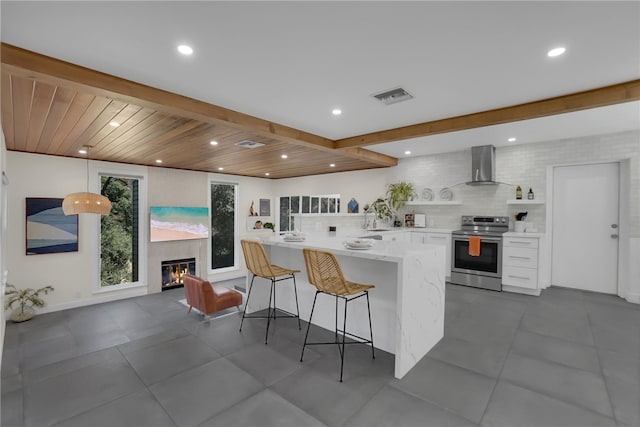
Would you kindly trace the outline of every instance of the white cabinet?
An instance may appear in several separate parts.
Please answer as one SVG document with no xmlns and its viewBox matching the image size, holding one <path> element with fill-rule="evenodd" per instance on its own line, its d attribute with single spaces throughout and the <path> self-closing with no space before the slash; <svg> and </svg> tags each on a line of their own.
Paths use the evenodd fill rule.
<svg viewBox="0 0 640 427">
<path fill-rule="evenodd" d="M 540 237 L 516 236 L 507 234 L 503 237 L 502 276 L 502 287 L 504 291 L 523 293 L 533 295 L 539 295 L 541 291 L 539 284 L 540 250 L 541 246 L 539 241 Z"/>
<path fill-rule="evenodd" d="M 452 238 L 451 231 L 446 231 L 442 230 L 434 231 L 427 229 L 421 230 L 411 230 L 411 242 L 416 243 L 431 244 L 443 246 L 445 247 L 445 254 L 446 258 L 445 273 L 446 279 L 449 280 L 451 273 L 451 252 Z"/>
<path fill-rule="evenodd" d="M 409 232 L 405 230 L 401 231 L 389 231 L 380 233 L 383 241 L 408 242 L 406 243 L 411 242 L 411 237 Z"/>
</svg>

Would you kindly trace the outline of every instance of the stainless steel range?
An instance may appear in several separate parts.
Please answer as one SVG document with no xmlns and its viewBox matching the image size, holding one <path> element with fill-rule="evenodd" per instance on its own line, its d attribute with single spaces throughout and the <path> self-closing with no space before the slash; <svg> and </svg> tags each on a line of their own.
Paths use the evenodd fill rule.
<svg viewBox="0 0 640 427">
<path fill-rule="evenodd" d="M 502 261 L 502 234 L 508 231 L 509 219 L 505 216 L 462 216 L 461 229 L 452 232 L 452 256 L 451 283 L 493 290 L 501 291 Z M 479 239 L 479 251 L 470 250 L 470 241 Z M 476 239 L 470 238 L 476 235 Z"/>
</svg>

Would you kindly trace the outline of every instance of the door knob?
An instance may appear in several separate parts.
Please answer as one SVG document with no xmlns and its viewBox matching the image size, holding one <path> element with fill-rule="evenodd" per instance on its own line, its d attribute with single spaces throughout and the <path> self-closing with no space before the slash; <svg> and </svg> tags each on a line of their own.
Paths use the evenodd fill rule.
<svg viewBox="0 0 640 427">
<path fill-rule="evenodd" d="M 618 238 L 618 234 L 611 234 L 610 237 L 614 239 L 617 239 Z"/>
<path fill-rule="evenodd" d="M 618 224 L 614 224 L 616 223 L 612 224 L 611 223 L 611 228 L 616 229 L 618 228 Z"/>
</svg>

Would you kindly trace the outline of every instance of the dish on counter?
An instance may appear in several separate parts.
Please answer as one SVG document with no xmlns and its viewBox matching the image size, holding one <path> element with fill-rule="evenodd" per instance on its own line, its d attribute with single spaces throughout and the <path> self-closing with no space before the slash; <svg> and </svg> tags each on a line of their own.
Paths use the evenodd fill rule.
<svg viewBox="0 0 640 427">
<path fill-rule="evenodd" d="M 305 240 L 305 235 L 301 233 L 297 233 L 293 232 L 295 233 L 288 233 L 283 235 L 283 240 L 289 242 L 301 242 Z"/>
<path fill-rule="evenodd" d="M 444 201 L 451 201 L 453 198 L 453 193 L 449 188 L 445 187 L 446 188 L 442 188 L 439 194 L 440 194 L 440 199 Z"/>
<path fill-rule="evenodd" d="M 433 198 L 433 191 L 429 188 L 425 188 L 422 193 L 422 196 L 423 200 L 427 201 L 431 201 Z"/>
<path fill-rule="evenodd" d="M 372 239 L 360 238 L 358 239 L 351 239 L 344 242 L 345 247 L 349 249 L 355 249 L 360 250 L 369 249 L 373 247 L 374 243 Z"/>
</svg>

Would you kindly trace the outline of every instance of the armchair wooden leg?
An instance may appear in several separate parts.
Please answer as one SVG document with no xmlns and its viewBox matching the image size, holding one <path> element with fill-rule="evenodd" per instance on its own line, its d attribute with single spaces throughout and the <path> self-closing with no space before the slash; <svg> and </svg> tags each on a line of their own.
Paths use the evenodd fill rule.
<svg viewBox="0 0 640 427">
<path fill-rule="evenodd" d="M 188 313 L 189 314 L 192 308 L 192 306 L 189 306 Z"/>
</svg>

